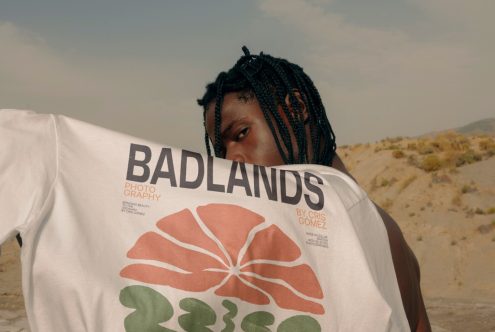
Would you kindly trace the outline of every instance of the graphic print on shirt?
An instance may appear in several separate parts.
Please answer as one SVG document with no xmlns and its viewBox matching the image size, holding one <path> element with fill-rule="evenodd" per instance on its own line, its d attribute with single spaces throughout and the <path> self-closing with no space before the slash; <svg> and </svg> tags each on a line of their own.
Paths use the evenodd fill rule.
<svg viewBox="0 0 495 332">
<path fill-rule="evenodd" d="M 219 297 L 235 298 L 256 305 L 276 304 L 279 308 L 317 315 L 325 314 L 325 309 L 320 303 L 323 298 L 323 293 L 314 271 L 309 265 L 301 261 L 301 249 L 280 228 L 273 224 L 265 223 L 264 217 L 248 209 L 233 204 L 210 204 L 196 208 L 196 218 L 189 208 L 167 216 L 156 222 L 160 232 L 148 232 L 142 235 L 128 252 L 126 257 L 142 261 L 125 266 L 119 274 L 123 277 L 148 284 L 163 285 L 189 292 L 204 292 L 211 289 Z"/>
</svg>

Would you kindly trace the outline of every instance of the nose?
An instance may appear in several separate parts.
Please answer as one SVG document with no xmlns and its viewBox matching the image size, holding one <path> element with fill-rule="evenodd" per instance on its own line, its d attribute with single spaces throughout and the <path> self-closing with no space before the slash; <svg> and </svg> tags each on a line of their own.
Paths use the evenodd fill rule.
<svg viewBox="0 0 495 332">
<path fill-rule="evenodd" d="M 245 156 L 240 149 L 238 149 L 234 147 L 226 147 L 227 151 L 226 152 L 225 159 L 240 162 L 246 162 L 246 160 Z"/>
</svg>

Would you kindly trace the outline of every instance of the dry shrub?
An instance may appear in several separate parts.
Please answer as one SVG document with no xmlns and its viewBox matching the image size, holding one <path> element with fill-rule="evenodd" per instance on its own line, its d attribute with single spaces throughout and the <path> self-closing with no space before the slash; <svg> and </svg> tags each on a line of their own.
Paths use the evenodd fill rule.
<svg viewBox="0 0 495 332">
<path fill-rule="evenodd" d="M 409 155 L 407 159 L 407 163 L 412 166 L 419 167 L 420 165 L 416 155 L 411 155 L 413 154 Z"/>
<path fill-rule="evenodd" d="M 424 145 L 419 147 L 418 148 L 418 153 L 421 155 L 425 155 L 434 153 L 435 151 L 434 147 L 431 145 Z"/>
<path fill-rule="evenodd" d="M 438 175 L 436 172 L 432 174 L 432 182 L 436 184 L 445 183 L 451 183 L 452 181 L 451 179 L 448 175 L 444 174 Z"/>
<path fill-rule="evenodd" d="M 362 143 L 358 143 L 358 144 L 353 145 L 349 148 L 354 151 L 355 150 L 361 147 L 362 145 Z"/>
<path fill-rule="evenodd" d="M 464 135 L 453 132 L 447 132 L 436 136 L 436 143 L 442 151 L 452 151 L 450 150 L 459 151 L 464 151 L 470 149 L 471 145 L 471 141 Z"/>
<path fill-rule="evenodd" d="M 493 156 L 495 156 L 495 147 L 492 148 L 487 151 L 486 151 L 485 155 L 488 159 L 489 158 Z"/>
<path fill-rule="evenodd" d="M 392 156 L 397 159 L 399 159 L 405 157 L 405 155 L 403 151 L 399 150 L 395 150 L 392 152 Z"/>
<path fill-rule="evenodd" d="M 417 177 L 416 175 L 412 175 L 403 182 L 400 187 L 400 192 L 401 192 L 407 188 L 411 183 L 415 181 Z"/>
<path fill-rule="evenodd" d="M 442 166 L 442 161 L 435 155 L 428 155 L 422 160 L 420 168 L 426 171 L 427 172 L 431 172 L 439 170 Z"/>
<path fill-rule="evenodd" d="M 389 211 L 393 204 L 393 201 L 390 199 L 388 198 L 380 204 L 380 207 L 384 209 L 385 211 L 389 212 Z"/>
<path fill-rule="evenodd" d="M 396 143 L 401 142 L 404 138 L 401 136 L 396 136 L 398 137 L 391 138 L 388 140 L 392 143 Z"/>
<path fill-rule="evenodd" d="M 493 139 L 489 138 L 485 139 L 484 139 L 479 142 L 479 146 L 480 150 L 485 151 L 495 148 L 495 142 Z"/>
<path fill-rule="evenodd" d="M 371 180 L 370 185 L 370 192 L 374 192 L 378 187 L 377 180 L 377 176 L 376 176 Z"/>
<path fill-rule="evenodd" d="M 486 210 L 486 214 L 495 214 L 495 207 L 491 207 Z"/>
<path fill-rule="evenodd" d="M 456 138 L 455 142 L 459 148 L 460 150 L 465 151 L 470 149 L 471 147 L 471 141 L 466 137 L 462 135 L 460 135 Z"/>
<path fill-rule="evenodd" d="M 393 177 L 389 180 L 389 184 L 390 186 L 396 183 L 397 181 L 398 183 L 398 179 L 396 177 Z"/>
<path fill-rule="evenodd" d="M 399 150 L 403 148 L 400 145 L 396 144 L 391 144 L 387 146 L 383 149 L 390 150 Z"/>
<path fill-rule="evenodd" d="M 462 152 L 457 151 L 453 150 L 449 150 L 445 152 L 443 156 L 443 163 L 445 167 L 447 167 L 452 170 L 459 166 L 457 166 L 457 164 L 459 159 L 462 154 Z"/>
<path fill-rule="evenodd" d="M 443 151 L 447 148 L 448 148 L 448 142 L 446 142 L 439 140 L 435 140 L 430 143 L 430 145 L 436 152 Z"/>
<path fill-rule="evenodd" d="M 461 144 L 457 142 L 463 141 L 467 138 L 454 132 L 446 132 L 448 133 L 443 133 L 436 136 L 434 141 L 431 144 L 439 151 L 449 151 L 454 150 L 461 149 L 462 144 Z"/>
<path fill-rule="evenodd" d="M 406 149 L 412 151 L 416 151 L 417 149 L 417 144 L 415 143 L 408 143 Z"/>
<path fill-rule="evenodd" d="M 452 200 L 452 204 L 459 207 L 462 205 L 462 201 L 461 194 L 459 194 L 459 193 L 455 195 Z"/>
<path fill-rule="evenodd" d="M 481 208 L 477 207 L 474 212 L 476 213 L 474 214 L 482 215 L 486 214 L 485 213 Z"/>
<path fill-rule="evenodd" d="M 463 165 L 470 164 L 482 160 L 482 155 L 478 153 L 473 150 L 469 149 L 464 153 L 458 156 L 457 160 L 456 161 L 456 166 L 459 167 Z"/>
<path fill-rule="evenodd" d="M 391 186 L 398 181 L 397 178 L 393 177 L 389 179 L 383 178 L 380 183 L 380 187 L 389 187 Z"/>
<path fill-rule="evenodd" d="M 492 224 L 487 224 L 481 225 L 477 228 L 480 234 L 486 234 L 492 231 L 495 227 L 495 226 L 492 222 Z"/>
<path fill-rule="evenodd" d="M 457 174 L 460 172 L 455 168 L 449 167 L 449 173 L 452 174 Z"/>
<path fill-rule="evenodd" d="M 476 186 L 472 185 L 465 184 L 461 189 L 461 193 L 463 194 L 476 192 L 477 190 Z"/>
</svg>

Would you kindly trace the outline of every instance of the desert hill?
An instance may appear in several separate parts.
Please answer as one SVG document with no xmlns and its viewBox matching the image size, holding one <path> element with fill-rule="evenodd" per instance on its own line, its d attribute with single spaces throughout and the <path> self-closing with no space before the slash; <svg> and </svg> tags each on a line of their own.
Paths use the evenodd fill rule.
<svg viewBox="0 0 495 332">
<path fill-rule="evenodd" d="M 494 300 L 495 296 L 495 224 L 495 139 L 489 136 L 468 136 L 449 131 L 431 138 L 410 139 L 402 138 L 385 139 L 373 144 L 360 144 L 342 147 L 337 151 L 355 178 L 366 190 L 371 198 L 390 213 L 399 224 L 409 244 L 415 253 L 421 265 L 423 293 L 427 297 L 432 297 Z"/>
<path fill-rule="evenodd" d="M 469 135 L 477 135 L 482 134 L 495 135 L 495 118 L 490 118 L 488 119 L 480 120 L 469 124 L 459 128 L 456 128 L 455 131 L 462 134 Z"/>
<path fill-rule="evenodd" d="M 428 133 L 420 136 L 424 138 L 427 137 L 432 138 L 441 134 L 448 132 L 452 132 L 465 135 L 486 135 L 495 137 L 495 118 L 489 118 L 485 119 L 482 119 L 457 128 L 451 129 L 444 131 L 440 131 Z"/>
</svg>

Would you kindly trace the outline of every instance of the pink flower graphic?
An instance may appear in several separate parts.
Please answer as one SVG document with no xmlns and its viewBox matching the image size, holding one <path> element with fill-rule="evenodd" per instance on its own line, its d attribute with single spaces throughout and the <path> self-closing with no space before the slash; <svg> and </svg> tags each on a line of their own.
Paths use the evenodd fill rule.
<svg viewBox="0 0 495 332">
<path fill-rule="evenodd" d="M 156 232 L 147 232 L 141 236 L 127 254 L 129 258 L 144 261 L 126 266 L 119 274 L 123 277 L 151 284 L 165 285 L 186 291 L 201 292 L 213 289 L 216 295 L 227 297 L 235 297 L 247 302 L 260 305 L 267 304 L 273 301 L 281 308 L 322 315 L 325 311 L 322 305 L 315 301 L 323 298 L 322 290 L 314 272 L 309 265 L 295 262 L 301 255 L 300 248 L 274 224 L 263 228 L 264 218 L 256 213 L 237 205 L 223 204 L 210 204 L 196 208 L 198 221 L 188 208 L 158 220 L 157 226 L 164 234 Z"/>
</svg>

